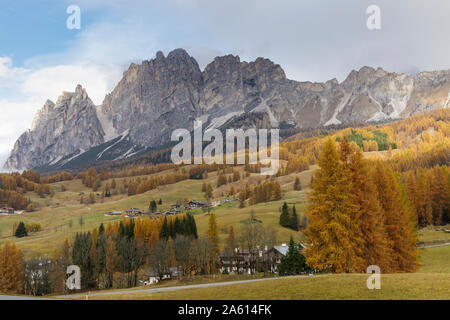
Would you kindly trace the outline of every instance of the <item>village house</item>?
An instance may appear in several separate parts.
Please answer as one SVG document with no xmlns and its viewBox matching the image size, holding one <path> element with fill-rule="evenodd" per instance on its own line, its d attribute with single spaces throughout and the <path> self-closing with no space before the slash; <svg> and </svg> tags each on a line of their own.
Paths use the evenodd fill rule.
<svg viewBox="0 0 450 320">
<path fill-rule="evenodd" d="M 206 207 L 207 205 L 207 203 L 200 201 L 194 200 L 190 200 L 188 204 L 189 208 L 193 209 Z"/>
<path fill-rule="evenodd" d="M 4 207 L 0 209 L 0 213 L 7 214 L 14 214 L 15 212 L 14 208 L 6 207 Z"/>
<path fill-rule="evenodd" d="M 244 249 L 235 248 L 234 252 L 230 250 L 223 250 L 220 254 L 221 267 L 220 271 L 223 273 L 236 274 L 246 273 L 251 274 L 250 263 L 250 255 L 248 250 Z"/>
<path fill-rule="evenodd" d="M 282 257 L 286 256 L 288 252 L 289 246 L 285 243 L 281 243 L 283 244 L 279 246 L 275 246 L 268 250 L 267 254 L 270 256 L 273 263 L 271 265 L 271 272 L 276 273 L 278 272 L 278 267 L 281 262 Z M 305 248 L 305 245 L 302 243 L 299 244 L 300 248 L 299 249 L 301 250 Z"/>
<path fill-rule="evenodd" d="M 221 201 L 213 201 L 212 203 L 211 201 L 211 206 L 214 207 L 220 206 L 221 205 Z"/>
<path fill-rule="evenodd" d="M 170 211 L 181 212 L 185 209 L 183 205 L 175 204 L 176 205 L 171 205 L 171 209 L 173 209 Z"/>
<path fill-rule="evenodd" d="M 225 272 L 233 274 L 239 274 L 246 273 L 251 274 L 256 272 L 254 264 L 252 267 L 252 256 L 249 251 L 250 250 L 236 248 L 233 252 L 229 250 L 224 250 L 220 253 L 221 267 L 221 273 Z M 263 249 L 258 249 L 257 252 L 253 253 L 253 259 L 258 260 L 258 264 L 267 266 L 271 273 L 278 273 L 278 267 L 281 262 L 282 257 L 287 255 L 289 247 L 285 242 L 282 245 L 273 247 L 268 250 L 267 246 Z M 306 247 L 302 244 L 300 244 L 300 250 Z"/>
<path fill-rule="evenodd" d="M 176 267 L 171 267 L 167 270 L 161 275 L 155 270 L 151 268 L 149 268 L 147 272 L 148 280 L 143 282 L 144 285 L 149 285 L 158 283 L 161 280 L 176 280 L 179 278 L 180 274 L 180 270 Z"/>
<path fill-rule="evenodd" d="M 121 216 L 122 214 L 122 212 L 120 211 L 112 211 L 107 213 L 106 212 L 105 216 Z"/>
<path fill-rule="evenodd" d="M 126 216 L 130 217 L 139 216 L 137 215 L 142 215 L 143 213 L 140 209 L 136 208 L 130 208 L 125 211 L 126 215 Z"/>
</svg>

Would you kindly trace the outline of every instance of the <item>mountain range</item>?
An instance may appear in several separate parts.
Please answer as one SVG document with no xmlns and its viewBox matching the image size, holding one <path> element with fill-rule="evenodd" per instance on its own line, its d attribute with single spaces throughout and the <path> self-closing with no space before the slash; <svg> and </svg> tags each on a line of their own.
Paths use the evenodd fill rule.
<svg viewBox="0 0 450 320">
<path fill-rule="evenodd" d="M 323 83 L 301 82 L 288 79 L 280 65 L 264 58 L 259 58 L 251 62 L 240 61 L 239 56 L 229 55 L 217 57 L 202 71 L 195 59 L 182 49 L 176 49 L 166 56 L 159 51 L 155 58 L 138 64 L 132 63 L 112 92 L 107 94 L 102 104 L 97 107 L 90 99 L 85 89 L 79 84 L 73 92 L 64 92 L 55 103 L 48 100 L 36 114 L 31 128 L 22 134 L 15 143 L 12 151 L 3 168 L 8 171 L 35 168 L 46 170 L 71 168 L 77 164 L 108 160 L 117 160 L 135 156 L 168 143 L 173 130 L 180 128 L 193 129 L 194 119 L 203 120 L 205 130 L 212 128 L 275 128 L 312 128 L 358 122 L 362 123 L 404 118 L 421 111 L 450 106 L 450 70 L 424 72 L 414 75 L 389 72 L 379 68 L 364 67 L 352 71 L 341 84 L 335 78 Z"/>
</svg>

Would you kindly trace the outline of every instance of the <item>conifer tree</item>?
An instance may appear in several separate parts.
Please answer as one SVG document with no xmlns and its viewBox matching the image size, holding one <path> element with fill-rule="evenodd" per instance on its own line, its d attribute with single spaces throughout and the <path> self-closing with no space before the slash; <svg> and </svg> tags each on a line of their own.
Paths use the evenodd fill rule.
<svg viewBox="0 0 450 320">
<path fill-rule="evenodd" d="M 99 232 L 99 236 L 100 235 L 104 234 L 105 230 L 103 223 L 101 223 L 98 231 Z"/>
<path fill-rule="evenodd" d="M 149 210 L 151 213 L 155 213 L 157 209 L 157 204 L 155 200 L 151 200 L 149 206 Z"/>
<path fill-rule="evenodd" d="M 213 190 L 211 185 L 209 183 L 206 187 L 205 192 L 205 197 L 208 201 L 212 198 L 213 194 Z"/>
<path fill-rule="evenodd" d="M 28 234 L 24 223 L 21 221 L 18 226 L 15 232 L 15 236 L 18 238 L 26 237 Z"/>
<path fill-rule="evenodd" d="M 239 193 L 239 208 L 243 208 L 245 207 L 246 193 L 245 189 L 242 189 Z"/>
<path fill-rule="evenodd" d="M 298 225 L 298 217 L 296 211 L 295 205 L 294 204 L 292 211 L 292 215 L 290 219 L 291 219 L 290 228 L 296 231 L 298 231 L 299 230 Z"/>
<path fill-rule="evenodd" d="M 280 218 L 279 222 L 281 226 L 285 227 L 289 227 L 290 225 L 289 209 L 287 204 L 288 203 L 284 202 L 282 207 L 281 210 Z"/>
<path fill-rule="evenodd" d="M 291 235 L 288 251 L 286 256 L 282 257 L 281 262 L 279 266 L 279 274 L 284 276 L 287 275 L 294 275 L 299 274 L 305 271 L 306 267 L 305 258 L 299 251 L 299 247 L 295 244 L 293 239 Z"/>
<path fill-rule="evenodd" d="M 233 225 L 230 225 L 229 230 L 226 246 L 228 249 L 234 252 L 234 251 L 236 247 L 236 242 Z"/>
<path fill-rule="evenodd" d="M 171 268 L 172 267 L 176 267 L 176 260 L 175 253 L 174 249 L 173 242 L 172 238 L 169 238 L 166 244 L 165 249 L 166 263 L 167 267 Z"/>
<path fill-rule="evenodd" d="M 197 229 L 195 219 L 192 214 L 187 214 L 187 218 L 189 234 L 190 234 L 196 239 L 198 238 Z"/>
<path fill-rule="evenodd" d="M 163 224 L 161 228 L 161 230 L 159 235 L 161 239 L 163 239 L 167 240 L 169 237 L 170 236 L 168 224 L 167 218 L 165 215 L 164 219 Z"/>
<path fill-rule="evenodd" d="M 307 240 L 307 264 L 316 269 L 329 269 L 334 272 L 362 272 L 364 263 L 362 258 L 361 241 L 359 234 L 359 225 L 355 218 L 357 214 L 357 208 L 352 191 L 353 187 L 348 171 L 340 162 L 334 141 L 328 137 L 319 156 L 319 169 L 314 176 L 313 190 L 310 196 L 309 206 L 307 212 L 309 224 L 306 230 Z"/>
<path fill-rule="evenodd" d="M 416 227 L 414 223 L 415 220 L 408 211 L 402 198 L 402 193 L 398 181 L 397 181 L 391 168 L 379 161 L 375 165 L 374 181 L 377 188 L 379 200 L 384 214 L 384 222 L 388 239 L 393 251 L 393 255 L 391 263 L 391 267 L 392 271 L 404 271 L 408 272 L 416 270 L 418 266 L 417 260 L 418 254 L 416 245 L 417 241 L 417 234 Z"/>
<path fill-rule="evenodd" d="M 214 250 L 217 254 L 219 249 L 219 244 L 218 231 L 216 219 L 214 212 L 211 212 L 209 217 L 207 234 L 209 241 L 213 244 Z"/>
<path fill-rule="evenodd" d="M 299 177 L 297 175 L 294 182 L 293 190 L 294 188 L 294 191 L 298 191 L 302 190 L 302 189 Z"/>
<path fill-rule="evenodd" d="M 0 292 L 7 293 L 21 293 L 22 289 L 23 273 L 24 266 L 23 255 L 21 251 L 15 247 L 15 244 L 10 244 L 8 240 L 0 248 Z"/>
<path fill-rule="evenodd" d="M 106 288 L 110 288 L 113 286 L 114 274 L 118 260 L 117 252 L 115 244 L 111 237 L 108 237 L 106 241 L 105 265 L 105 286 Z"/>
<path fill-rule="evenodd" d="M 347 163 L 351 176 L 353 188 L 353 192 L 358 210 L 358 214 L 355 218 L 359 221 L 360 229 L 360 235 L 362 239 L 362 255 L 366 268 L 370 265 L 377 265 L 381 268 L 382 272 L 390 272 L 390 262 L 392 258 L 392 251 L 389 245 L 384 225 L 382 209 L 378 199 L 376 187 L 373 181 L 373 171 L 370 171 L 367 160 L 364 161 L 362 151 L 358 148 L 356 150 L 346 149 L 350 152 Z"/>
<path fill-rule="evenodd" d="M 280 184 L 276 181 L 274 187 L 273 200 L 278 201 L 276 200 L 281 200 L 282 196 L 281 195 L 281 188 Z"/>
</svg>

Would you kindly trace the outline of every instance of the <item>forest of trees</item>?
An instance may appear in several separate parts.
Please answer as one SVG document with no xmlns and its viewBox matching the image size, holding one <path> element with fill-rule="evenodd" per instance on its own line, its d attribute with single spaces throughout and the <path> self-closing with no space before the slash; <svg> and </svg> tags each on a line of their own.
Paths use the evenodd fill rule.
<svg viewBox="0 0 450 320">
<path fill-rule="evenodd" d="M 47 195 L 51 194 L 52 191 L 49 185 L 41 182 L 40 173 L 31 169 L 22 172 L 22 174 L 16 172 L 8 174 L 0 174 L 0 206 L 5 206 L 20 210 L 28 209 L 27 208 L 31 201 L 23 195 L 27 192 L 34 192 L 43 198 Z"/>
</svg>

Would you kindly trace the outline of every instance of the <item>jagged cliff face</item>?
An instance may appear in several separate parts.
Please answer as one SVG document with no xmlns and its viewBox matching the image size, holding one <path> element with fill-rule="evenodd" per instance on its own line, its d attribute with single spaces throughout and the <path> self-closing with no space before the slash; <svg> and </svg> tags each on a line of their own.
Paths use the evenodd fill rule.
<svg viewBox="0 0 450 320">
<path fill-rule="evenodd" d="M 49 100 L 45 104 L 37 113 L 33 122 L 32 128 L 21 135 L 15 144 L 10 156 L 5 165 L 5 169 L 25 169 L 44 165 L 58 160 L 65 155 L 72 153 L 78 150 L 87 150 L 93 146 L 103 142 L 104 132 L 96 115 L 96 107 L 89 98 L 86 92 L 81 86 L 78 85 L 74 93 L 64 92 L 58 99 L 56 104 Z"/>
<path fill-rule="evenodd" d="M 5 169 L 34 167 L 48 164 L 77 151 L 81 152 L 120 136 L 122 148 L 129 148 L 124 156 L 133 155 L 138 148 L 153 147 L 169 142 L 172 131 L 178 128 L 192 129 L 194 118 L 203 120 L 204 128 L 247 127 L 277 127 L 283 124 L 303 128 L 351 122 L 361 122 L 400 118 L 425 110 L 450 106 L 450 70 L 421 73 L 415 76 L 387 72 L 380 68 L 363 67 L 358 71 L 352 71 L 342 84 L 335 79 L 322 83 L 300 82 L 287 79 L 282 67 L 267 59 L 259 58 L 252 62 L 241 62 L 238 56 L 229 55 L 215 58 L 202 72 L 194 58 L 190 57 L 186 51 L 178 48 L 166 57 L 159 51 L 154 59 L 131 65 L 113 91 L 106 96 L 102 105 L 96 109 L 80 86 L 73 94 L 64 93 L 55 105 L 49 100 L 38 113 L 31 130 L 24 133 L 18 140 L 6 165 Z M 107 145 L 110 153 L 113 146 Z"/>
<path fill-rule="evenodd" d="M 120 133 L 129 132 L 129 137 L 138 144 L 148 146 L 156 146 L 166 142 L 174 128 L 183 128 L 192 127 L 193 120 L 200 114 L 199 105 L 201 91 L 203 84 L 201 71 L 196 61 L 183 50 L 179 49 L 172 52 L 166 57 L 159 51 L 155 60 L 145 61 L 140 65 L 132 64 L 124 74 L 123 78 L 116 87 L 111 94 L 107 95 L 102 106 L 102 110 L 112 122 L 115 129 Z"/>
</svg>

